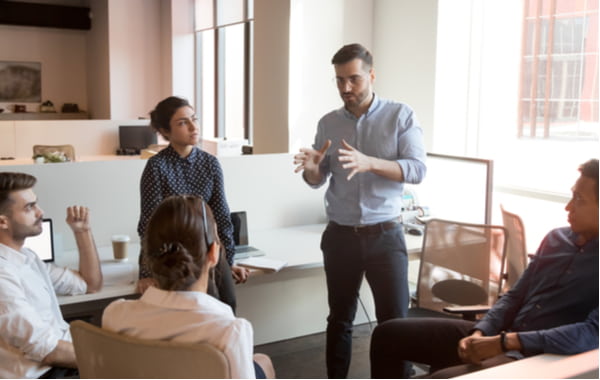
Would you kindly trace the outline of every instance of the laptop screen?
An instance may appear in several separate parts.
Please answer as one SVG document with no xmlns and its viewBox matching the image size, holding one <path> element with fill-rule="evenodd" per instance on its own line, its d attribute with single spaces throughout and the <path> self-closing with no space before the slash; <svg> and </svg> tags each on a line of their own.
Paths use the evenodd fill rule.
<svg viewBox="0 0 600 380">
<path fill-rule="evenodd" d="M 237 212 L 232 212 L 230 215 L 234 230 L 233 234 L 234 240 L 236 246 L 241 246 L 248 245 L 249 243 L 248 235 L 247 216 L 245 211 L 239 211 Z"/>
<path fill-rule="evenodd" d="M 38 255 L 40 259 L 46 262 L 50 262 L 54 261 L 53 233 L 52 224 L 52 219 L 44 219 L 42 223 L 42 233 L 39 235 L 26 238 L 24 246 L 30 249 Z"/>
</svg>

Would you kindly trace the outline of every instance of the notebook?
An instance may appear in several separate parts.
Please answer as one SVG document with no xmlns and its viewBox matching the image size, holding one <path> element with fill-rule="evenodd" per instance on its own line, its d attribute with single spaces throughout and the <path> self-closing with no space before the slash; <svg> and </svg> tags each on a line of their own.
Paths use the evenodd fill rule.
<svg viewBox="0 0 600 380">
<path fill-rule="evenodd" d="M 234 259 L 239 259 L 256 256 L 262 256 L 266 254 L 258 249 L 249 245 L 249 239 L 247 217 L 246 211 L 237 211 L 230 214 L 232 224 L 234 229 L 233 234 L 235 246 L 235 252 Z"/>
<path fill-rule="evenodd" d="M 52 219 L 43 219 L 42 226 L 42 233 L 36 236 L 32 236 L 25 239 L 24 246 L 28 248 L 37 254 L 40 258 L 42 260 L 46 262 L 53 262 L 55 258 L 55 254 L 53 242 L 53 236 Z"/>
</svg>

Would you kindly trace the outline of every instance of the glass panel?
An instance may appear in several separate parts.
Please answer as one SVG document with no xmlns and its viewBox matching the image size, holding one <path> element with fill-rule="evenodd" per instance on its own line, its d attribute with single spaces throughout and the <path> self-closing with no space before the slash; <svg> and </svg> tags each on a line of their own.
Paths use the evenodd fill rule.
<svg viewBox="0 0 600 380">
<path fill-rule="evenodd" d="M 244 59 L 244 36 L 245 24 L 238 24 L 224 28 L 224 43 L 225 51 L 224 68 L 225 114 L 225 138 L 236 140 L 244 138 L 244 108 L 245 104 Z"/>
<path fill-rule="evenodd" d="M 548 54 L 548 48 L 547 46 L 548 42 L 549 24 L 549 20 L 547 19 L 544 19 L 540 20 L 540 31 L 538 37 L 540 39 L 539 44 L 539 54 Z"/>
<path fill-rule="evenodd" d="M 197 31 L 212 28 L 214 27 L 214 19 L 213 0 L 195 0 L 195 30 Z"/>
<path fill-rule="evenodd" d="M 568 18 L 556 19 L 554 29 L 554 35 L 553 54 L 563 54 L 582 53 L 584 46 L 583 42 L 584 36 L 584 18 L 580 17 L 575 18 Z"/>
<path fill-rule="evenodd" d="M 522 68 L 523 72 L 521 91 L 521 98 L 527 99 L 531 97 L 532 74 L 533 60 L 532 58 L 525 58 Z"/>
<path fill-rule="evenodd" d="M 528 20 L 525 25 L 526 29 L 525 53 L 526 56 L 530 56 L 534 54 L 534 39 L 535 25 L 535 21 L 533 20 Z"/>
<path fill-rule="evenodd" d="M 201 123 L 202 133 L 202 138 L 210 138 L 215 137 L 214 131 L 215 127 L 215 48 L 215 30 L 208 30 L 203 32 L 198 33 L 197 38 L 201 40 L 198 45 L 201 49 L 199 56 L 200 67 L 198 79 L 198 87 L 200 88 L 198 101 L 200 110 L 198 116 Z"/>
<path fill-rule="evenodd" d="M 246 4 L 247 9 L 246 10 L 247 14 L 247 18 L 251 20 L 254 19 L 254 0 L 247 0 L 247 6 Z"/>
<path fill-rule="evenodd" d="M 230 24 L 235 23 L 243 22 L 245 19 L 245 0 L 217 0 L 217 26 L 221 26 Z"/>
</svg>

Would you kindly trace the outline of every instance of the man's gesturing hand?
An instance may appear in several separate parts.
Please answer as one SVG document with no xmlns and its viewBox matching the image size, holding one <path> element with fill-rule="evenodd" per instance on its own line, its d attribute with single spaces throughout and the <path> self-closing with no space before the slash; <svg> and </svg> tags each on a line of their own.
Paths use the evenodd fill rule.
<svg viewBox="0 0 600 380">
<path fill-rule="evenodd" d="M 308 171 L 312 173 L 318 173 L 318 168 L 325 156 L 326 151 L 328 150 L 331 145 L 331 140 L 327 140 L 321 149 L 317 151 L 313 149 L 307 148 L 302 148 L 299 153 L 294 156 L 294 164 L 298 165 L 295 170 L 296 173 L 304 170 Z"/>
<path fill-rule="evenodd" d="M 67 223 L 75 233 L 80 232 L 85 232 L 90 230 L 89 215 L 89 208 L 82 206 L 71 206 L 67 208 L 67 216 L 66 221 Z"/>
<path fill-rule="evenodd" d="M 345 169 L 351 169 L 350 173 L 347 177 L 347 180 L 350 180 L 355 174 L 365 172 L 371 170 L 372 164 L 369 156 L 363 154 L 350 145 L 344 140 L 342 140 L 342 144 L 344 149 L 339 149 L 339 161 L 345 164 L 341 166 Z"/>
</svg>

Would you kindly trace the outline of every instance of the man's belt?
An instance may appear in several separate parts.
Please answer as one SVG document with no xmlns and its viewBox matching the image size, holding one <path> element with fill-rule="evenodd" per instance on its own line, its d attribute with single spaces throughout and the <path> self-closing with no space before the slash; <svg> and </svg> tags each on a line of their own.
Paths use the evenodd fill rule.
<svg viewBox="0 0 600 380">
<path fill-rule="evenodd" d="M 329 222 L 329 225 L 335 228 L 340 230 L 344 230 L 353 232 L 357 234 L 375 234 L 395 228 L 402 223 L 400 216 L 390 220 L 374 224 L 366 225 L 361 225 L 351 226 L 341 225 L 332 221 Z"/>
</svg>

